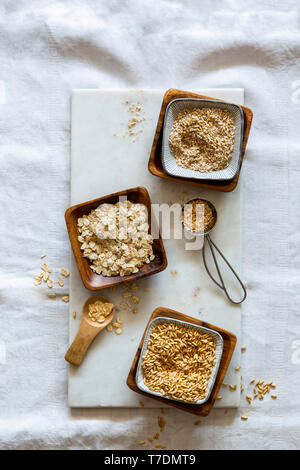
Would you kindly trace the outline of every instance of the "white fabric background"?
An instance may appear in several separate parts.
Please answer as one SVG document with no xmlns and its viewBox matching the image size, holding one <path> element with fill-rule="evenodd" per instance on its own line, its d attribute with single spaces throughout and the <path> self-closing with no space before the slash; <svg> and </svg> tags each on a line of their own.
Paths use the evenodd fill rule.
<svg viewBox="0 0 300 470">
<path fill-rule="evenodd" d="M 255 377 L 277 382 L 278 401 L 267 399 L 249 408 L 244 400 L 242 409 L 229 411 L 215 410 L 196 428 L 193 416 L 173 410 L 166 411 L 166 429 L 160 442 L 170 449 L 297 449 L 300 443 L 300 354 L 299 289 L 300 188 L 299 181 L 300 42 L 298 1 L 215 1 L 177 0 L 95 1 L 3 0 L 0 5 L 0 202 L 1 206 L 0 285 L 0 449 L 36 448 L 69 449 L 136 449 L 138 441 L 157 431 L 157 412 L 150 410 L 69 410 L 67 406 L 67 366 L 63 358 L 68 342 L 67 305 L 60 301 L 47 300 L 45 289 L 33 286 L 33 277 L 39 270 L 41 253 L 47 253 L 47 262 L 57 270 L 68 265 L 69 249 L 63 215 L 69 201 L 70 123 L 70 95 L 73 88 L 124 87 L 163 88 L 244 87 L 246 104 L 254 110 L 254 120 L 243 170 L 244 201 L 243 205 L 244 277 L 247 281 L 249 297 L 243 308 L 243 341 L 247 346 L 242 365 L 245 382 Z M 243 423 L 239 416 L 245 411 L 250 419 Z"/>
</svg>

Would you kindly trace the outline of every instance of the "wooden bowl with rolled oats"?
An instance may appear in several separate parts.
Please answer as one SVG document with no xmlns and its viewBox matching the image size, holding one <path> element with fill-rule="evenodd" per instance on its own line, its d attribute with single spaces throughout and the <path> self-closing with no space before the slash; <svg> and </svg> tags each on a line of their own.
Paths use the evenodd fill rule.
<svg viewBox="0 0 300 470">
<path fill-rule="evenodd" d="M 70 207 L 66 210 L 65 218 L 70 241 L 74 255 L 84 286 L 91 290 L 99 290 L 135 280 L 161 272 L 167 267 L 167 259 L 162 239 L 152 210 L 150 197 L 145 187 L 137 187 L 115 193 Z"/>
</svg>

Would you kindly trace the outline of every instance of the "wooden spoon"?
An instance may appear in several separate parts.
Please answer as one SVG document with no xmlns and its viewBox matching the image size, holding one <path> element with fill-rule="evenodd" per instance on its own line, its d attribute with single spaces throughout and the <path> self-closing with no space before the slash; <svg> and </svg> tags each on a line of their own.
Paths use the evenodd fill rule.
<svg viewBox="0 0 300 470">
<path fill-rule="evenodd" d="M 89 298 L 85 303 L 83 307 L 82 313 L 82 317 L 80 326 L 76 336 L 73 342 L 69 348 L 65 356 L 65 360 L 74 365 L 79 366 L 82 362 L 87 351 L 90 345 L 96 336 L 111 322 L 115 314 L 115 310 L 114 306 L 111 313 L 106 317 L 104 321 L 100 323 L 91 319 L 88 315 L 89 305 L 99 300 L 103 302 L 111 302 L 106 298 L 100 295 L 94 295 Z"/>
</svg>

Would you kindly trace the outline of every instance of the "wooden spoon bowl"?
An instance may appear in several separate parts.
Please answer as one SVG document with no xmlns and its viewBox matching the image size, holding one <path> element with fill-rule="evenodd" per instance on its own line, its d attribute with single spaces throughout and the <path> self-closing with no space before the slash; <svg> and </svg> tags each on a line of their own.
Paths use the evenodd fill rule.
<svg viewBox="0 0 300 470">
<path fill-rule="evenodd" d="M 92 321 L 88 314 L 89 312 L 89 305 L 97 301 L 108 302 L 113 303 L 110 300 L 103 296 L 99 295 L 93 295 L 86 301 L 83 307 L 82 312 L 82 317 L 80 326 L 76 336 L 73 342 L 69 348 L 65 356 L 65 360 L 70 363 L 77 366 L 81 364 L 90 345 L 97 335 L 112 321 L 115 314 L 115 306 L 111 313 L 107 316 L 103 322 Z"/>
</svg>

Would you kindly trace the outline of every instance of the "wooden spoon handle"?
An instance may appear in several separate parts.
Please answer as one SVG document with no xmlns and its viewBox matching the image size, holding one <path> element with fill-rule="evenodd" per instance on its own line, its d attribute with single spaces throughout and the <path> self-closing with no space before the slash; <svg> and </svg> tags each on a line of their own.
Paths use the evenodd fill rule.
<svg viewBox="0 0 300 470">
<path fill-rule="evenodd" d="M 65 360 L 74 365 L 78 366 L 81 364 L 88 349 L 95 337 L 102 329 L 93 327 L 91 327 L 85 323 L 82 323 L 74 340 L 70 347 L 65 355 Z"/>
</svg>

